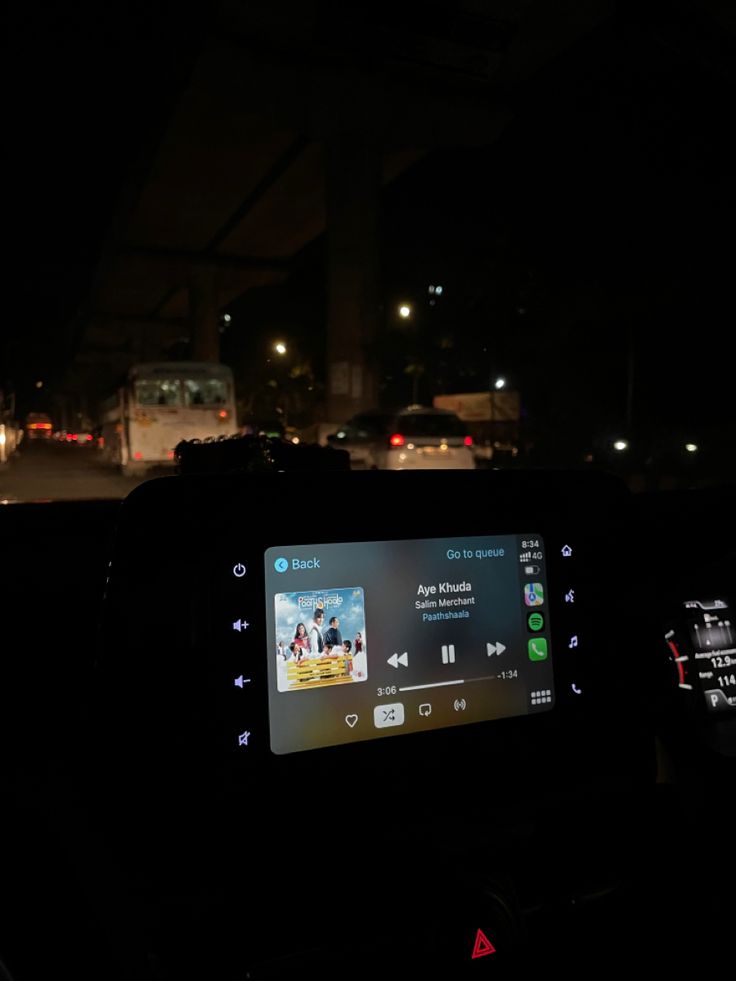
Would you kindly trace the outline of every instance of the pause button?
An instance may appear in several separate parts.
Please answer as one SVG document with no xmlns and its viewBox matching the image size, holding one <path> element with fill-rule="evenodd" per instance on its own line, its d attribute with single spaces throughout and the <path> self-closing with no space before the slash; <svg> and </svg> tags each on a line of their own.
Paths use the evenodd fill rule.
<svg viewBox="0 0 736 981">
<path fill-rule="evenodd" d="M 442 664 L 455 663 L 455 650 L 454 645 L 442 645 L 441 649 L 442 659 Z"/>
</svg>

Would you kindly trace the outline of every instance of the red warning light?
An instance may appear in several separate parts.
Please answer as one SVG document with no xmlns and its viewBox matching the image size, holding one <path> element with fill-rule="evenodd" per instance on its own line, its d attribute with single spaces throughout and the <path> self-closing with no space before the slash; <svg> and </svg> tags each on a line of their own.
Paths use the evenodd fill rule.
<svg viewBox="0 0 736 981">
<path fill-rule="evenodd" d="M 472 954 L 470 959 L 476 959 L 496 952 L 496 951 L 492 944 L 481 929 L 478 929 Z"/>
</svg>

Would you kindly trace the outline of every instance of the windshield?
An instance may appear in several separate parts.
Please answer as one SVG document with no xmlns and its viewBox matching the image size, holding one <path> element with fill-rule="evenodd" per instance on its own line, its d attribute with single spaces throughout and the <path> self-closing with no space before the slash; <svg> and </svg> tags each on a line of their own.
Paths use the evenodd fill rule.
<svg viewBox="0 0 736 981">
<path fill-rule="evenodd" d="M 223 404 L 226 400 L 227 394 L 227 387 L 225 382 L 219 379 L 195 380 L 187 378 L 184 382 L 184 402 L 186 406 L 201 405 L 211 406 Z"/>
<path fill-rule="evenodd" d="M 349 16 L 335 5 L 222 1 L 171 15 L 166 5 L 116 1 L 102 11 L 74 3 L 65 17 L 41 8 L 13 15 L 5 72 L 11 149 L 6 228 L 12 246 L 0 358 L 0 500 L 123 497 L 139 481 L 175 470 L 179 442 L 237 437 L 337 447 L 336 433 L 369 435 L 412 405 L 428 411 L 400 416 L 398 435 L 463 438 L 468 453 L 366 453 L 348 446 L 351 468 L 581 467 L 614 470 L 635 490 L 715 484 L 733 476 L 732 364 L 726 341 L 734 303 L 731 283 L 734 150 L 728 124 L 734 97 L 734 28 L 712 5 L 641 14 L 631 4 L 582 4 L 550 21 L 536 5 L 493 2 L 433 5 L 429 18 L 396 17 L 383 5 L 357 5 Z"/>
<path fill-rule="evenodd" d="M 162 405 L 171 406 L 179 405 L 181 401 L 181 383 L 177 380 L 158 379 L 154 380 L 140 380 L 135 383 L 135 399 L 138 404 L 144 406 Z"/>
<path fill-rule="evenodd" d="M 417 437 L 464 437 L 467 432 L 467 426 L 458 417 L 451 414 L 432 414 L 412 413 L 400 416 L 396 420 L 397 426 L 405 434 Z"/>
<path fill-rule="evenodd" d="M 135 400 L 139 405 L 151 406 L 155 405 L 178 406 L 182 404 L 187 407 L 196 406 L 215 406 L 224 404 L 227 399 L 227 383 L 220 379 L 158 379 L 136 380 L 135 385 Z"/>
</svg>

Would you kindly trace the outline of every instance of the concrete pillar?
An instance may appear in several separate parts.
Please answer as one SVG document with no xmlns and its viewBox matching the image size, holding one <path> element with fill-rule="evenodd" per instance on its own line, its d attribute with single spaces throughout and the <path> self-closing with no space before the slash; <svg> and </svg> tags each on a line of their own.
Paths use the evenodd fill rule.
<svg viewBox="0 0 736 981">
<path fill-rule="evenodd" d="M 191 334 L 191 360 L 218 362 L 220 358 L 219 341 L 217 271 L 211 266 L 199 266 L 191 270 L 188 280 L 190 328 Z"/>
<path fill-rule="evenodd" d="M 326 144 L 327 264 L 328 286 L 327 359 L 327 422 L 341 423 L 355 413 L 376 406 L 377 399 L 376 339 L 379 325 L 381 297 L 379 256 L 379 225 L 381 174 L 381 156 L 376 146 L 370 146 L 359 137 L 345 134 Z"/>
</svg>

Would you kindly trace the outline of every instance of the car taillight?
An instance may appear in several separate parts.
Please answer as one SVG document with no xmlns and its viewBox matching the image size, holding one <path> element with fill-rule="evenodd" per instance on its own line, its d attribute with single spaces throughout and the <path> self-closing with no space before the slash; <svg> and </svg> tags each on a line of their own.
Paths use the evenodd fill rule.
<svg viewBox="0 0 736 981">
<path fill-rule="evenodd" d="M 90 433 L 86 437 L 86 441 L 92 441 L 93 437 Z"/>
<path fill-rule="evenodd" d="M 135 451 L 133 455 L 135 460 L 140 460 L 144 457 L 141 451 Z"/>
<path fill-rule="evenodd" d="M 229 414 L 228 410 L 222 409 L 218 411 L 218 418 L 224 420 L 228 418 Z"/>
<path fill-rule="evenodd" d="M 464 437 L 464 445 L 469 447 L 473 445 L 473 440 L 472 436 L 468 435 Z"/>
<path fill-rule="evenodd" d="M 405 442 L 405 438 L 402 434 L 395 433 L 390 436 L 389 442 L 391 446 L 395 447 L 399 447 L 404 446 Z"/>
</svg>

